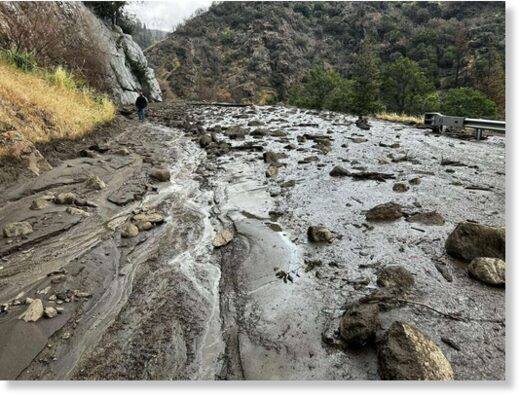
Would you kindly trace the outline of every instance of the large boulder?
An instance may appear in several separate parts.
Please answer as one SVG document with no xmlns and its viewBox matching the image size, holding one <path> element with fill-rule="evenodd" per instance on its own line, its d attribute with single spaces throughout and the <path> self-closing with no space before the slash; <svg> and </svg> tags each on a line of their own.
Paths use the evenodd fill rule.
<svg viewBox="0 0 520 397">
<path fill-rule="evenodd" d="M 363 346 L 372 342 L 375 338 L 376 332 L 379 326 L 379 309 L 377 304 L 356 304 L 349 308 L 344 314 L 341 320 L 339 329 L 341 337 L 351 346 Z"/>
<path fill-rule="evenodd" d="M 451 365 L 437 344 L 429 337 L 413 326 L 402 322 L 396 321 L 391 326 L 384 337 L 378 348 L 378 352 L 379 370 L 381 378 L 385 380 L 454 380 L 454 373 Z"/>
<path fill-rule="evenodd" d="M 448 237 L 445 243 L 446 252 L 450 255 L 467 260 L 471 260 L 477 257 L 499 258 L 505 261 L 505 228 L 488 226 L 469 222 L 463 222 L 458 224 L 452 233 Z"/>
<path fill-rule="evenodd" d="M 501 286 L 505 285 L 505 262 L 498 258 L 493 258 L 477 257 L 472 260 L 468 267 L 468 271 L 472 276 L 481 281 L 487 284 L 495 286 Z"/>
<path fill-rule="evenodd" d="M 19 318 L 20 319 L 26 322 L 36 322 L 42 317 L 44 313 L 44 309 L 42 301 L 39 299 L 34 299 L 29 305 L 25 312 L 20 315 Z"/>
</svg>

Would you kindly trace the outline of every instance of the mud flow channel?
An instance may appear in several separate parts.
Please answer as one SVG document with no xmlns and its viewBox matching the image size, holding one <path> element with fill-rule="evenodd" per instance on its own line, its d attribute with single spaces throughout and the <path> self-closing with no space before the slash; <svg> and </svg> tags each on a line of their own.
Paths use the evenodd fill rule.
<svg viewBox="0 0 520 397">
<path fill-rule="evenodd" d="M 433 339 L 450 362 L 457 379 L 503 379 L 505 371 L 505 290 L 488 286 L 468 276 L 465 264 L 446 255 L 444 242 L 457 223 L 468 220 L 490 225 L 505 225 L 505 138 L 495 136 L 479 142 L 435 135 L 418 128 L 374 120 L 369 130 L 357 128 L 354 117 L 330 112 L 316 112 L 276 106 L 187 106 L 181 116 L 165 104 L 151 121 L 130 129 L 112 141 L 106 151 L 66 161 L 27 183 L 7 189 L 0 215 L 1 228 L 12 222 L 30 222 L 34 231 L 23 238 L 0 238 L 0 301 L 5 309 L 0 318 L 0 376 L 9 379 L 380 379 L 376 347 L 347 348 L 339 342 L 338 325 L 347 305 L 377 291 L 377 276 L 386 266 L 401 265 L 413 275 L 415 282 L 406 299 L 417 304 L 402 304 L 380 314 L 381 325 L 377 338 L 396 320 L 413 324 Z M 399 203 L 405 216 L 389 222 L 367 222 L 367 210 L 386 202 Z M 40 299 L 45 307 L 60 307 L 60 314 L 28 323 L 18 319 L 32 299 Z M 50 198 L 42 208 L 32 209 L 34 200 L 70 192 L 96 206 L 63 205 Z M 307 228 L 317 225 L 327 227 L 334 237 L 331 242 L 310 243 Z M 127 223 L 139 224 L 139 214 L 154 220 L 135 235 L 125 236 Z M 442 221 L 417 223 L 410 216 L 435 212 Z M 234 236 L 227 243 L 215 248 L 215 237 L 225 228 Z M 157 168 L 170 171 L 169 181 L 159 181 L 150 177 Z M 101 178 L 106 186 L 100 190 L 89 188 L 93 174 Z M 329 175 L 337 165 L 349 172 L 341 177 Z M 352 177 L 356 174 L 379 173 L 379 178 Z"/>
</svg>

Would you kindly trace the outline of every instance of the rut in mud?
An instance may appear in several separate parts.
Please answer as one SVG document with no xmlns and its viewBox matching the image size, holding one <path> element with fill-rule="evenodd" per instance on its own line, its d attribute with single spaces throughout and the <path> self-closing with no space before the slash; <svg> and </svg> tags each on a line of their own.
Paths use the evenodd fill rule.
<svg viewBox="0 0 520 397">
<path fill-rule="evenodd" d="M 385 266 L 401 265 L 414 275 L 415 284 L 406 299 L 421 305 L 405 304 L 381 314 L 381 329 L 386 330 L 395 319 L 414 324 L 435 340 L 453 366 L 457 379 L 503 379 L 505 368 L 505 290 L 486 286 L 468 276 L 464 264 L 445 255 L 444 242 L 457 223 L 468 219 L 493 226 L 505 224 L 504 138 L 491 137 L 483 143 L 433 135 L 421 129 L 372 120 L 370 131 L 358 129 L 352 117 L 330 112 L 305 111 L 282 107 L 175 106 L 158 104 L 149 123 L 131 124 L 103 150 L 89 150 L 85 157 L 69 160 L 24 185 L 8 189 L 4 195 L 0 226 L 13 222 L 29 221 L 35 230 L 24 238 L 0 239 L 0 303 L 10 303 L 5 313 L 0 314 L 0 375 L 6 379 L 380 379 L 375 348 L 346 349 L 337 345 L 339 321 L 347 305 L 377 290 L 376 277 Z M 50 193 L 69 192 L 96 203 L 97 207 L 82 207 L 90 216 L 66 212 L 66 206 L 53 203 L 39 210 L 28 210 L 33 201 Z M 30 324 L 16 318 L 25 310 L 24 298 L 41 298 L 45 306 L 55 306 L 54 294 L 64 309 L 62 314 Z M 164 215 L 164 222 L 129 238 L 121 238 L 121 227 L 144 209 Z M 367 222 L 367 210 L 392 200 L 407 215 L 390 222 Z M 322 224 L 335 235 L 332 243 L 309 243 L 306 229 Z M 217 231 L 231 230 L 235 238 L 222 248 L 214 248 L 211 242 Z M 149 177 L 152 168 L 168 167 L 171 181 L 161 183 Z M 91 174 L 99 176 L 107 185 L 99 192 L 86 187 Z M 434 222 L 424 222 L 424 215 L 435 211 L 443 220 Z M 53 272 L 65 269 L 64 279 L 55 284 Z"/>
</svg>

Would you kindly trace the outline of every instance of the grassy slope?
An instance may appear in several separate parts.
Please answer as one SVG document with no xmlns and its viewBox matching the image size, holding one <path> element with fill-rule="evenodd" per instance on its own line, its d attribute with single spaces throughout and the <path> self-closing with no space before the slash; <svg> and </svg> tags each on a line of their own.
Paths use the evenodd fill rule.
<svg viewBox="0 0 520 397">
<path fill-rule="evenodd" d="M 34 73 L 27 73 L 0 59 L 0 118 L 2 122 L 0 126 L 4 130 L 15 130 L 21 133 L 32 142 L 43 142 L 61 138 L 78 138 L 86 134 L 99 124 L 112 121 L 115 115 L 115 106 L 108 100 L 104 98 L 96 98 L 92 93 L 72 88 L 66 84 L 67 80 L 63 71 L 59 69 L 52 74 Z M 0 146 L 0 154 L 5 154 Z"/>
</svg>

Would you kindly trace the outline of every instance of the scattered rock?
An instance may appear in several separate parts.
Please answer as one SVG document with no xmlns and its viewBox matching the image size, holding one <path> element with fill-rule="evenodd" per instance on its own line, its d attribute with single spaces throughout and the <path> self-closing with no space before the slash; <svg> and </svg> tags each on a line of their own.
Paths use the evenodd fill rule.
<svg viewBox="0 0 520 397">
<path fill-rule="evenodd" d="M 391 221 L 399 219 L 403 216 L 400 205 L 392 202 L 382 204 L 378 205 L 369 210 L 366 215 L 366 219 L 369 221 Z"/>
<path fill-rule="evenodd" d="M 73 207 L 67 207 L 66 210 L 66 212 L 72 215 L 76 215 L 88 217 L 91 214 L 81 209 L 80 209 Z"/>
<path fill-rule="evenodd" d="M 134 222 L 139 231 L 146 231 L 152 229 L 154 225 L 151 222 L 143 220 L 138 220 Z"/>
<path fill-rule="evenodd" d="M 212 241 L 213 246 L 216 247 L 221 247 L 226 245 L 230 242 L 231 242 L 234 237 L 233 232 L 227 229 L 223 229 L 218 233 L 217 234 Z"/>
<path fill-rule="evenodd" d="M 3 229 L 3 233 L 4 237 L 9 238 L 28 235 L 29 234 L 33 232 L 32 225 L 28 222 L 13 222 L 15 223 L 10 223 L 6 225 Z"/>
<path fill-rule="evenodd" d="M 446 281 L 451 282 L 453 281 L 453 277 L 447 265 L 447 264 L 440 262 L 436 262 L 435 265 L 436 268 Z"/>
<path fill-rule="evenodd" d="M 91 176 L 87 181 L 86 184 L 88 188 L 96 190 L 101 190 L 107 187 L 106 186 L 105 182 L 102 179 L 97 176 L 93 175 L 95 176 Z"/>
<path fill-rule="evenodd" d="M 406 291 L 410 289 L 415 283 L 413 275 L 407 270 L 401 266 L 388 266 L 382 270 L 379 274 L 377 279 L 377 283 L 380 287 L 387 288 L 397 288 L 402 291 Z"/>
<path fill-rule="evenodd" d="M 423 180 L 419 177 L 417 177 L 410 179 L 409 182 L 410 185 L 419 185 L 422 181 Z"/>
<path fill-rule="evenodd" d="M 119 148 L 115 153 L 116 155 L 127 156 L 131 153 L 130 152 L 127 148 L 122 147 L 124 148 Z"/>
<path fill-rule="evenodd" d="M 334 234 L 329 230 L 323 226 L 311 226 L 308 228 L 307 235 L 310 242 L 327 242 L 331 243 L 334 239 Z"/>
<path fill-rule="evenodd" d="M 445 220 L 441 215 L 435 211 L 430 212 L 418 213 L 410 215 L 406 220 L 407 222 L 418 223 L 426 225 L 445 225 Z"/>
<path fill-rule="evenodd" d="M 66 332 L 62 335 L 62 339 L 65 340 L 66 340 L 70 339 L 71 335 L 71 333 L 70 332 Z"/>
<path fill-rule="evenodd" d="M 158 181 L 163 182 L 169 182 L 171 177 L 169 169 L 165 168 L 166 167 L 162 167 L 160 168 L 153 168 L 150 172 L 150 177 Z"/>
<path fill-rule="evenodd" d="M 352 173 L 340 165 L 336 165 L 330 172 L 329 175 L 333 177 L 337 177 L 350 176 L 351 174 Z"/>
<path fill-rule="evenodd" d="M 374 341 L 377 330 L 379 326 L 379 309 L 377 304 L 356 304 L 348 309 L 343 316 L 340 323 L 340 329 L 339 329 L 341 337 L 351 346 L 364 346 Z"/>
<path fill-rule="evenodd" d="M 482 225 L 470 222 L 463 222 L 458 224 L 452 233 L 448 237 L 445 244 L 445 248 L 448 254 L 457 257 L 468 260 L 478 257 L 500 258 L 505 261 L 505 228 Z"/>
<path fill-rule="evenodd" d="M 393 185 L 393 191 L 396 192 L 402 193 L 407 191 L 409 190 L 409 186 L 406 184 L 402 182 L 398 182 Z"/>
<path fill-rule="evenodd" d="M 369 130 L 371 126 L 370 125 L 368 122 L 368 119 L 365 117 L 359 116 L 355 123 L 357 127 L 363 130 Z"/>
<path fill-rule="evenodd" d="M 356 180 L 375 180 L 380 182 L 384 182 L 388 179 L 395 179 L 395 176 L 393 174 L 376 172 L 360 172 L 356 173 L 351 173 L 349 176 Z"/>
<path fill-rule="evenodd" d="M 74 193 L 70 192 L 63 192 L 65 193 L 60 193 L 56 195 L 54 201 L 58 204 L 74 204 L 75 200 L 76 200 L 76 196 Z"/>
<path fill-rule="evenodd" d="M 62 282 L 66 281 L 66 276 L 62 274 L 63 275 L 59 275 L 55 276 L 51 279 L 51 283 L 56 284 L 62 283 Z"/>
<path fill-rule="evenodd" d="M 152 210 L 152 211 L 143 212 L 138 214 L 134 215 L 133 219 L 136 221 L 142 221 L 149 222 L 153 224 L 162 224 L 164 221 L 164 217 L 158 212 Z"/>
<path fill-rule="evenodd" d="M 468 267 L 468 272 L 475 278 L 487 284 L 494 286 L 505 286 L 505 263 L 502 259 L 485 257 L 475 257 L 470 263 Z"/>
<path fill-rule="evenodd" d="M 200 147 L 204 148 L 210 145 L 213 141 L 211 135 L 207 134 L 200 136 L 198 143 L 199 142 Z"/>
<path fill-rule="evenodd" d="M 129 238 L 136 237 L 139 233 L 139 229 L 133 224 L 129 222 L 126 222 L 121 229 L 121 236 L 124 238 Z"/>
<path fill-rule="evenodd" d="M 294 180 L 290 180 L 288 181 L 287 181 L 281 184 L 280 187 L 285 188 L 294 187 L 296 185 L 296 181 Z"/>
<path fill-rule="evenodd" d="M 38 210 L 43 209 L 49 206 L 49 204 L 48 200 L 41 198 L 39 198 L 32 201 L 30 207 L 31 210 Z"/>
<path fill-rule="evenodd" d="M 10 131 L 4 132 L 0 130 L 0 147 L 2 147 L 2 155 L 6 157 L 12 157 L 20 161 L 24 166 L 26 168 L 36 175 L 40 175 L 41 171 L 47 171 L 53 169 L 44 157 L 36 148 L 34 144 L 18 131 Z"/>
<path fill-rule="evenodd" d="M 19 320 L 20 319 L 26 322 L 35 322 L 37 321 L 43 316 L 44 310 L 42 302 L 40 299 L 34 299 L 29 305 L 27 309 L 24 313 L 19 316 Z"/>
<path fill-rule="evenodd" d="M 364 143 L 368 141 L 368 139 L 361 137 L 350 137 L 352 138 L 348 138 L 354 143 L 358 143 L 356 144 L 363 143 Z"/>
<path fill-rule="evenodd" d="M 47 318 L 51 318 L 55 317 L 58 313 L 56 309 L 54 307 L 50 306 L 46 307 L 45 306 L 44 313 L 45 317 Z"/>
<path fill-rule="evenodd" d="M 391 326 L 379 346 L 378 351 L 379 370 L 382 379 L 387 380 L 454 380 L 454 373 L 450 364 L 439 347 L 426 335 L 414 326 L 404 323 L 396 321 Z"/>
<path fill-rule="evenodd" d="M 277 166 L 273 165 L 269 165 L 269 166 L 266 171 L 266 177 L 274 177 L 278 175 L 278 171 L 279 169 Z"/>
<path fill-rule="evenodd" d="M 278 165 L 280 159 L 287 158 L 287 154 L 283 153 L 277 153 L 270 151 L 263 153 L 263 159 L 265 163 L 273 165 Z"/>
</svg>

